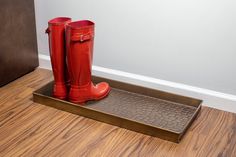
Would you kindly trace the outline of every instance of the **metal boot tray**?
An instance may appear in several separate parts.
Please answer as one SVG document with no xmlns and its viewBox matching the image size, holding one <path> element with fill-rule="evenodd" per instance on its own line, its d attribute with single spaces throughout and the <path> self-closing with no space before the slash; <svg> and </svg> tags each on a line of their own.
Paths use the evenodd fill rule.
<svg viewBox="0 0 236 157">
<path fill-rule="evenodd" d="M 197 99 L 192 98 L 169 93 L 144 87 L 134 85 L 98 77 L 93 76 L 93 82 L 100 82 L 105 81 L 109 83 L 112 88 L 109 96 L 99 101 L 88 101 L 85 106 L 83 106 L 67 101 L 56 99 L 51 96 L 53 83 L 51 82 L 34 92 L 33 97 L 34 102 L 40 103 L 49 106 L 72 113 L 120 127 L 145 134 L 158 137 L 167 140 L 178 143 L 199 112 L 200 110 L 202 101 Z"/>
</svg>

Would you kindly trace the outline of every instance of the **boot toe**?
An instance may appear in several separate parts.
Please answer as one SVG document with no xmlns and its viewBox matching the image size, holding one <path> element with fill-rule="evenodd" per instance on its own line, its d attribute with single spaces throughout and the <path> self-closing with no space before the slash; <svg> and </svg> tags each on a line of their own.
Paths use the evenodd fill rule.
<svg viewBox="0 0 236 157">
<path fill-rule="evenodd" d="M 96 86 L 98 92 L 97 95 L 97 99 L 101 99 L 105 97 L 109 94 L 110 90 L 110 88 L 109 84 L 105 82 L 101 82 L 102 83 L 98 83 Z"/>
</svg>

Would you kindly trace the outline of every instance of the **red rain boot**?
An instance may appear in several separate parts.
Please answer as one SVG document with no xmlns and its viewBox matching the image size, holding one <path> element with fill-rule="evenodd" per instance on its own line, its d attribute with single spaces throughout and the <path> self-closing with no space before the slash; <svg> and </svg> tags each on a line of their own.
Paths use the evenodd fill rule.
<svg viewBox="0 0 236 157">
<path fill-rule="evenodd" d="M 48 29 L 47 27 L 46 33 L 48 33 L 49 39 L 49 46 L 50 54 L 52 69 L 54 77 L 54 84 L 53 91 L 52 95 L 57 98 L 62 99 L 66 99 L 67 95 L 67 91 L 66 82 L 65 82 L 67 78 L 65 78 L 67 73 L 66 60 L 65 40 L 65 25 L 70 22 L 71 22 L 71 18 L 65 17 L 59 17 L 53 19 L 48 22 Z"/>
<path fill-rule="evenodd" d="M 76 103 L 83 103 L 89 100 L 98 100 L 103 98 L 107 96 L 110 90 L 110 88 L 108 84 L 104 82 L 94 85 L 91 81 L 92 60 L 93 56 L 94 31 L 94 23 L 85 19 L 84 21 L 78 21 L 69 23 L 66 27 L 66 38 L 67 58 L 68 68 L 71 84 L 69 95 L 69 101 Z"/>
</svg>

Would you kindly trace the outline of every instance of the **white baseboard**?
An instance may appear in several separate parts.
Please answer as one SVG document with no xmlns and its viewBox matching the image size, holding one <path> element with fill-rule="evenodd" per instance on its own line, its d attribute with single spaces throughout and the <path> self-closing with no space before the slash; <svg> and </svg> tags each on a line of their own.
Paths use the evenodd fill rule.
<svg viewBox="0 0 236 157">
<path fill-rule="evenodd" d="M 110 69 L 98 66 L 94 66 L 92 67 L 93 73 L 93 75 L 99 76 L 111 79 L 138 85 L 165 91 L 182 95 L 196 98 L 201 99 L 204 101 L 203 105 L 215 108 L 222 110 L 236 113 L 236 95 L 229 94 L 215 91 L 206 89 L 178 83 L 158 79 L 141 75 L 126 72 L 112 69 Z M 50 69 L 51 69 L 50 58 L 49 56 L 41 54 L 39 54 L 39 63 L 41 68 Z"/>
</svg>

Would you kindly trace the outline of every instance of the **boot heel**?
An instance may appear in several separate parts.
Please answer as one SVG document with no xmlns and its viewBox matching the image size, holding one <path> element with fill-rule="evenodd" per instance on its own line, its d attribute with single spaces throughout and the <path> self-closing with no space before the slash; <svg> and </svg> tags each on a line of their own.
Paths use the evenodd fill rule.
<svg viewBox="0 0 236 157">
<path fill-rule="evenodd" d="M 53 89 L 53 91 L 52 95 L 57 98 L 60 99 L 65 100 L 67 97 L 67 88 L 65 84 L 57 84 L 55 82 Z"/>
</svg>

